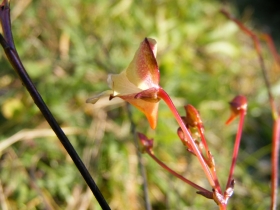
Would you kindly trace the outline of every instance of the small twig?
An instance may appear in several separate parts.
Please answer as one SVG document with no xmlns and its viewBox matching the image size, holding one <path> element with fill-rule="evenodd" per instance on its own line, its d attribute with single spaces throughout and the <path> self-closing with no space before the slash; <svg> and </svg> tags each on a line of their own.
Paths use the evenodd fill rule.
<svg viewBox="0 0 280 210">
<path fill-rule="evenodd" d="M 146 149 L 147 154 L 149 154 L 149 156 L 155 160 L 159 165 L 170 173 L 180 179 L 184 182 L 190 185 L 201 192 L 206 193 L 202 195 L 212 195 L 212 192 L 209 191 L 202 187 L 187 179 L 181 175 L 177 173 L 171 169 L 161 161 L 148 149 Z M 211 197 L 209 198 L 209 197 L 207 198 L 212 199 Z M 199 194 L 201 194 L 200 192 Z"/>
<path fill-rule="evenodd" d="M 19 141 L 24 140 L 30 139 L 43 137 L 47 137 L 56 136 L 53 131 L 52 129 L 36 129 L 32 130 L 22 130 L 13 135 L 6 139 L 1 140 L 0 145 L 0 156 L 2 151 L 3 151 L 10 146 Z M 67 128 L 63 128 L 64 132 L 69 135 L 72 135 L 77 134 L 82 132 L 82 129 L 78 128 L 77 128 L 65 127 Z"/>
<path fill-rule="evenodd" d="M 272 150 L 271 160 L 272 164 L 271 181 L 271 210 L 276 210 L 277 206 L 278 183 L 278 179 L 279 163 L 278 165 L 279 159 L 280 138 L 280 111 L 276 112 L 275 110 L 274 124 L 273 129 Z M 268 47 L 272 54 L 277 65 L 280 65 L 280 57 L 276 49 L 275 45 L 271 36 L 267 34 L 263 34 L 262 38 L 267 42 Z M 272 106 L 272 110 L 273 112 L 273 108 Z"/>
<path fill-rule="evenodd" d="M 269 34 L 263 34 L 261 37 L 265 40 L 268 46 L 268 47 L 272 54 L 274 58 L 278 65 L 280 65 L 280 57 L 277 51 L 273 40 Z"/>
<path fill-rule="evenodd" d="M 206 141 L 203 129 L 203 127 L 201 126 L 196 127 L 198 128 L 199 132 L 202 142 L 205 142 L 202 144 L 204 144 L 207 155 L 207 160 L 208 162 L 212 162 L 212 164 L 214 163 L 214 159 L 212 160 L 213 157 L 212 156 L 208 147 L 208 145 Z M 221 188 L 217 175 L 216 170 L 214 164 L 211 168 L 210 166 L 210 171 L 212 175 L 216 187 L 219 192 L 222 192 Z"/>
<path fill-rule="evenodd" d="M 148 185 L 146 173 L 145 167 L 143 163 L 143 159 L 142 154 L 139 149 L 139 142 L 137 136 L 136 127 L 134 122 L 132 118 L 131 107 L 127 102 L 126 105 L 128 111 L 128 115 L 131 125 L 131 131 L 133 135 L 133 139 L 135 147 L 137 151 L 137 155 L 138 163 L 140 171 L 141 176 L 143 180 L 143 191 L 145 203 L 146 210 L 150 210 L 152 209 L 151 204 L 149 197 L 148 189 Z"/>
<path fill-rule="evenodd" d="M 274 123 L 273 131 L 272 150 L 272 157 L 271 155 L 272 163 L 272 168 L 271 193 L 271 210 L 276 210 L 277 206 L 277 202 L 278 186 L 278 179 L 279 163 L 278 165 L 279 157 L 280 139 L 280 118 L 278 118 Z"/>
</svg>

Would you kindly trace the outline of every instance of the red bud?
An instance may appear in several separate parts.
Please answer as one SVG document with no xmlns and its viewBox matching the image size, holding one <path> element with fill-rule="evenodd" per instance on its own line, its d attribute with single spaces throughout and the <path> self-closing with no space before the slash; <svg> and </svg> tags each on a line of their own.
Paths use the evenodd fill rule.
<svg viewBox="0 0 280 210">
<path fill-rule="evenodd" d="M 227 125 L 233 121 L 240 113 L 241 111 L 245 111 L 246 113 L 247 107 L 247 100 L 245 96 L 237 95 L 239 96 L 237 96 L 230 102 L 229 102 L 231 110 L 231 114 L 229 118 L 226 122 Z"/>
<path fill-rule="evenodd" d="M 183 108 L 185 108 L 187 118 L 186 120 L 188 125 L 192 127 L 196 127 L 197 126 L 202 125 L 202 121 L 200 117 L 199 112 L 191 105 L 187 105 Z"/>
<path fill-rule="evenodd" d="M 145 135 L 141 133 L 137 133 L 141 143 L 144 148 L 144 150 L 152 150 L 153 148 L 153 139 L 148 139 Z"/>
</svg>

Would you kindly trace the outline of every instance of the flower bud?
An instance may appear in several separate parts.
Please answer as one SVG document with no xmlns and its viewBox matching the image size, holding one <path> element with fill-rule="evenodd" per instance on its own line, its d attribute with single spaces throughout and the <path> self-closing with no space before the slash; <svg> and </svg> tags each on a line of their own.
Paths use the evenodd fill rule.
<svg viewBox="0 0 280 210">
<path fill-rule="evenodd" d="M 229 102 L 231 110 L 231 114 L 229 118 L 226 122 L 227 125 L 233 121 L 240 113 L 241 111 L 245 111 L 246 113 L 247 107 L 247 100 L 245 96 L 240 95 L 236 96 L 231 102 Z"/>
<path fill-rule="evenodd" d="M 187 124 L 192 127 L 202 126 L 202 124 L 203 124 L 198 111 L 193 106 L 188 104 L 184 107 L 185 109 L 187 118 L 186 119 Z"/>
</svg>

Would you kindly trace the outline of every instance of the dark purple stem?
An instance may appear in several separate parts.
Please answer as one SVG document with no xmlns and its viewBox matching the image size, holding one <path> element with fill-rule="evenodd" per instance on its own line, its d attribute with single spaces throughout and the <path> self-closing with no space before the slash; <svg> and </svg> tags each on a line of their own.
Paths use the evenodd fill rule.
<svg viewBox="0 0 280 210">
<path fill-rule="evenodd" d="M 102 209 L 110 210 L 110 208 L 96 184 L 75 150 L 65 134 L 60 127 L 50 111 L 43 100 L 33 83 L 25 69 L 19 57 L 14 45 L 10 21 L 10 9 L 7 1 L 5 0 L 0 5 L 0 19 L 3 33 L 4 37 L 0 33 L 0 42 L 2 46 L 9 61 L 19 76 L 22 82 L 30 94 L 34 101 L 37 106 L 47 121 L 70 156 L 81 174 L 93 193 Z"/>
</svg>

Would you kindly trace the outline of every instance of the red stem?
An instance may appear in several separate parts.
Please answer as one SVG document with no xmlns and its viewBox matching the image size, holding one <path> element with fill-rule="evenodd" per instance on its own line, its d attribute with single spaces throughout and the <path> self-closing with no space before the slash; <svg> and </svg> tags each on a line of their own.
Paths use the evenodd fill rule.
<svg viewBox="0 0 280 210">
<path fill-rule="evenodd" d="M 278 64 L 279 66 L 280 62 L 280 58 L 277 51 L 273 40 L 269 34 L 263 34 L 263 36 L 262 36 L 265 41 L 266 41 L 270 51 L 271 51 L 272 54 L 275 60 Z"/>
<path fill-rule="evenodd" d="M 186 183 L 197 189 L 202 192 L 204 192 L 208 194 L 212 194 L 213 193 L 200 186 L 185 178 L 171 169 L 156 157 L 151 151 L 152 150 L 146 149 L 146 151 L 150 156 L 151 157 L 163 168 L 172 174 Z"/>
<path fill-rule="evenodd" d="M 274 120 L 273 136 L 272 149 L 272 187 L 271 194 L 272 192 L 271 199 L 271 210 L 276 210 L 277 201 L 278 173 L 278 161 L 279 153 L 280 129 L 280 123 L 279 112 L 277 112 L 277 110 L 273 95 L 272 95 L 269 81 L 266 74 L 266 70 L 261 52 L 260 46 L 260 42 L 256 35 L 251 31 L 244 26 L 241 22 L 234 18 L 225 10 L 221 10 L 222 13 L 227 17 L 235 22 L 240 28 L 242 30 L 253 39 L 255 46 L 259 59 L 263 76 L 267 90 L 272 111 L 272 116 Z M 270 50 L 272 53 L 277 63 L 279 64 L 280 60 L 279 56 L 277 52 L 274 44 L 273 41 L 269 35 L 264 35 L 264 39 L 266 40 Z"/>
<path fill-rule="evenodd" d="M 230 169 L 229 175 L 226 187 L 227 190 L 231 185 L 232 177 L 233 176 L 234 168 L 235 167 L 238 154 L 241 138 L 243 125 L 245 116 L 246 114 L 246 110 L 242 109 L 240 111 L 240 117 L 238 129 L 235 141 L 235 143 L 232 158 L 232 163 Z"/>
<path fill-rule="evenodd" d="M 184 133 L 185 137 L 189 142 L 192 148 L 191 148 L 197 157 L 202 167 L 211 186 L 216 189 L 215 183 L 210 171 L 201 154 L 194 141 L 180 116 L 173 103 L 168 94 L 161 88 L 160 87 L 158 94 L 159 97 L 163 99 L 168 106 L 172 112 L 179 125 Z"/>
<path fill-rule="evenodd" d="M 202 126 L 200 125 L 197 126 L 201 139 L 201 140 L 205 148 L 207 157 L 209 158 L 208 152 L 210 151 L 204 135 L 204 130 Z"/>
<path fill-rule="evenodd" d="M 271 210 L 276 210 L 277 204 L 277 200 L 278 182 L 278 163 L 279 155 L 280 137 L 280 118 L 278 118 L 278 119 L 274 121 L 273 133 L 272 146 L 272 169 L 272 173 L 271 177 L 272 181 L 271 186 Z"/>
<path fill-rule="evenodd" d="M 219 205 L 219 209 L 222 210 L 226 210 L 227 208 L 226 204 L 223 203 Z"/>
<path fill-rule="evenodd" d="M 202 126 L 197 126 L 200 134 L 201 140 L 205 148 L 207 157 L 210 162 L 211 162 L 213 161 L 209 159 L 212 158 L 209 154 L 210 150 L 209 151 L 208 145 L 205 138 L 204 134 L 204 130 L 203 130 Z M 218 192 L 221 192 L 221 188 L 218 180 L 215 168 L 215 166 L 211 167 L 210 166 L 211 173 L 213 177 L 214 183 L 215 181 L 215 185 L 217 188 Z"/>
</svg>

